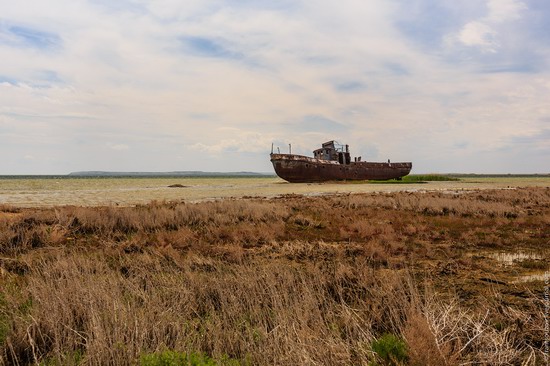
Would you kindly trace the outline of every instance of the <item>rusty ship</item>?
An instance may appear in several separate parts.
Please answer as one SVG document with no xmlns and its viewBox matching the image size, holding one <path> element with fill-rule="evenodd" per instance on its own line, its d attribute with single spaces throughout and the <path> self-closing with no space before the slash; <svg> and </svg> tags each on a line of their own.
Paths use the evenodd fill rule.
<svg viewBox="0 0 550 366">
<path fill-rule="evenodd" d="M 293 183 L 318 182 L 344 180 L 379 180 L 400 179 L 404 176 L 408 175 L 412 167 L 412 162 L 406 162 L 373 162 L 361 161 L 361 157 L 355 157 L 352 162 L 348 145 L 342 145 L 333 140 L 323 143 L 321 148 L 313 151 L 314 157 L 292 154 L 289 146 L 289 154 L 274 153 L 272 148 L 270 159 L 278 176 L 287 181 Z"/>
</svg>

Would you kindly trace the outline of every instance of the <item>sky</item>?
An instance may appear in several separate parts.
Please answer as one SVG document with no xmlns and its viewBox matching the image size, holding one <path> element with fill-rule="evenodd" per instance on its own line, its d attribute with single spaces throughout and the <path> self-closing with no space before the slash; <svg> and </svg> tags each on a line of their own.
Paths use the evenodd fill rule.
<svg viewBox="0 0 550 366">
<path fill-rule="evenodd" d="M 64 174 L 83 170 L 159 172 L 193 170 L 274 172 L 269 159 L 272 143 L 285 153 L 291 143 L 293 153 L 310 156 L 324 141 L 334 140 L 350 145 L 352 156 L 361 156 L 363 161 L 413 161 L 413 173 L 550 173 L 550 2 L 546 0 L 291 0 L 270 1 L 260 0 L 50 0 L 46 1 L 0 0 L 0 174 Z"/>
</svg>

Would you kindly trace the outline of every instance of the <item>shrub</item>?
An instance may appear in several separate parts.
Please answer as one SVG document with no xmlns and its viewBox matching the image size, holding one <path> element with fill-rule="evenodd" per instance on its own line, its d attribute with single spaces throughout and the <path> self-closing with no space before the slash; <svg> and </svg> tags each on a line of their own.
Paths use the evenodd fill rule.
<svg viewBox="0 0 550 366">
<path fill-rule="evenodd" d="M 222 358 L 222 362 L 218 363 L 213 359 L 207 355 L 202 353 L 186 353 L 167 350 L 166 351 L 143 355 L 140 360 L 140 365 L 143 366 L 215 366 L 219 364 L 224 365 L 239 365 L 238 361 L 226 357 Z"/>
<path fill-rule="evenodd" d="M 47 358 L 40 362 L 38 366 L 52 366 L 79 365 L 82 363 L 84 355 L 80 349 L 75 351 L 66 353 L 62 358 L 53 357 Z"/>
<path fill-rule="evenodd" d="M 390 333 L 386 333 L 377 340 L 374 340 L 371 345 L 372 350 L 376 353 L 378 359 L 382 361 L 383 365 L 400 365 L 404 363 L 407 359 L 407 350 L 406 345 L 404 341 L 398 337 Z"/>
<path fill-rule="evenodd" d="M 403 181 L 412 182 L 416 182 L 437 181 L 459 181 L 460 179 L 458 178 L 444 175 L 436 174 L 429 174 L 425 175 L 410 175 L 403 177 Z"/>
<path fill-rule="evenodd" d="M 4 297 L 4 296 L 0 291 L 0 346 L 2 346 L 6 340 L 9 333 L 10 327 L 10 319 L 6 311 L 7 309 L 7 302 Z"/>
</svg>

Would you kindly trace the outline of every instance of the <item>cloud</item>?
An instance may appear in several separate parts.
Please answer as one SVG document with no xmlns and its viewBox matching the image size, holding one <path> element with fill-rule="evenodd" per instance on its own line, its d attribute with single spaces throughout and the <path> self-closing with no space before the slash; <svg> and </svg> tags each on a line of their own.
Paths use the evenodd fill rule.
<svg viewBox="0 0 550 366">
<path fill-rule="evenodd" d="M 458 5 L 448 5 L 458 14 L 442 34 L 440 43 L 431 49 L 440 57 L 452 66 L 463 65 L 478 73 L 536 73 L 548 68 L 548 59 L 549 48 L 544 39 L 548 38 L 550 27 L 543 24 L 542 18 L 550 12 L 550 7 L 542 7 L 535 1 L 530 0 L 522 1 L 509 0 L 501 1 L 487 1 L 477 2 L 467 11 Z"/>
<path fill-rule="evenodd" d="M 0 161 L 0 170 L 9 173 L 56 173 L 99 168 L 103 170 L 272 170 L 267 157 L 272 143 L 307 155 L 322 142 L 334 139 L 350 144 L 353 153 L 372 160 L 410 160 L 427 171 L 493 168 L 501 158 L 515 154 L 513 169 L 523 170 L 522 160 L 532 162 L 547 142 L 536 133 L 547 130 L 548 101 L 550 97 L 550 48 L 548 44 L 550 7 L 540 0 L 444 2 L 430 0 L 364 1 L 252 1 L 222 2 L 215 0 L 116 1 L 54 0 L 46 3 L 22 0 L 3 8 L 0 23 L 0 57 L 2 64 L 0 79 L 0 155 L 5 156 L 37 156 L 37 160 L 20 166 L 15 159 Z M 550 168 L 540 157 L 537 165 Z M 47 157 L 48 164 L 40 164 L 41 157 Z"/>
<path fill-rule="evenodd" d="M 54 83 L 63 83 L 63 81 L 59 74 L 56 71 L 52 70 L 48 70 L 42 69 L 44 70 L 36 70 L 33 75 L 32 74 L 33 79 L 45 82 Z"/>
<path fill-rule="evenodd" d="M 309 132 L 318 132 L 341 133 L 348 129 L 349 127 L 341 123 L 321 115 L 308 115 L 303 117 L 301 121 L 294 126 L 297 130 Z"/>
<path fill-rule="evenodd" d="M 146 7 L 143 2 L 130 0 L 119 0 L 115 1 L 105 0 L 88 0 L 93 5 L 103 9 L 106 13 L 127 13 L 142 14 L 146 13 Z"/>
<path fill-rule="evenodd" d="M 526 5 L 523 1 L 517 0 L 489 0 L 487 5 L 488 9 L 487 22 L 498 23 L 521 18 L 522 12 L 527 9 Z"/>
<path fill-rule="evenodd" d="M 458 34 L 458 40 L 467 46 L 480 46 L 490 52 L 496 52 L 496 48 L 498 48 L 498 44 L 495 39 L 497 34 L 497 32 L 488 25 L 482 22 L 477 21 L 473 21 L 466 24 Z"/>
<path fill-rule="evenodd" d="M 113 150 L 120 151 L 129 150 L 129 146 L 125 144 L 108 144 L 109 148 Z"/>
<path fill-rule="evenodd" d="M 525 4 L 518 0 L 488 0 L 487 5 L 488 12 L 486 16 L 466 23 L 458 33 L 457 37 L 458 41 L 467 46 L 477 47 L 486 52 L 497 52 L 501 45 L 498 40 L 501 36 L 498 29 L 502 24 L 520 19 L 522 15 L 522 11 L 527 8 Z"/>
<path fill-rule="evenodd" d="M 197 143 L 192 145 L 188 148 L 190 151 L 195 150 L 210 153 L 216 155 L 227 153 L 259 153 L 268 151 L 273 141 L 269 135 L 248 131 L 244 131 L 237 129 L 222 129 L 229 138 L 220 139 L 217 143 L 211 144 Z"/>
<path fill-rule="evenodd" d="M 526 144 L 530 146 L 536 146 L 550 150 L 550 128 L 546 128 L 541 130 L 529 133 L 520 134 L 513 136 L 509 139 L 510 143 L 514 145 L 521 144 Z"/>
</svg>

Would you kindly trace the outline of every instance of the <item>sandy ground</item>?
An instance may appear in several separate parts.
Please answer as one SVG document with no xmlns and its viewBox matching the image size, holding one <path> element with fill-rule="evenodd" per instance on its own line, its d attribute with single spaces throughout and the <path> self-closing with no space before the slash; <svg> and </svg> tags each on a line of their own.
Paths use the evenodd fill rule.
<svg viewBox="0 0 550 366">
<path fill-rule="evenodd" d="M 311 195 L 407 191 L 447 191 L 451 192 L 490 189 L 512 189 L 518 187 L 550 187 L 550 178 L 469 178 L 451 182 L 433 182 L 409 184 L 384 184 L 363 182 L 359 183 L 340 183 L 290 184 L 278 178 L 266 177 L 268 178 L 114 178 L 60 179 L 0 179 L 0 204 L 21 207 L 49 207 L 59 205 L 97 206 L 102 205 L 118 205 L 125 206 L 148 203 L 152 201 L 183 201 L 192 202 L 224 198 L 257 197 L 272 197 L 292 194 Z M 175 184 L 184 187 L 168 187 Z"/>
</svg>

